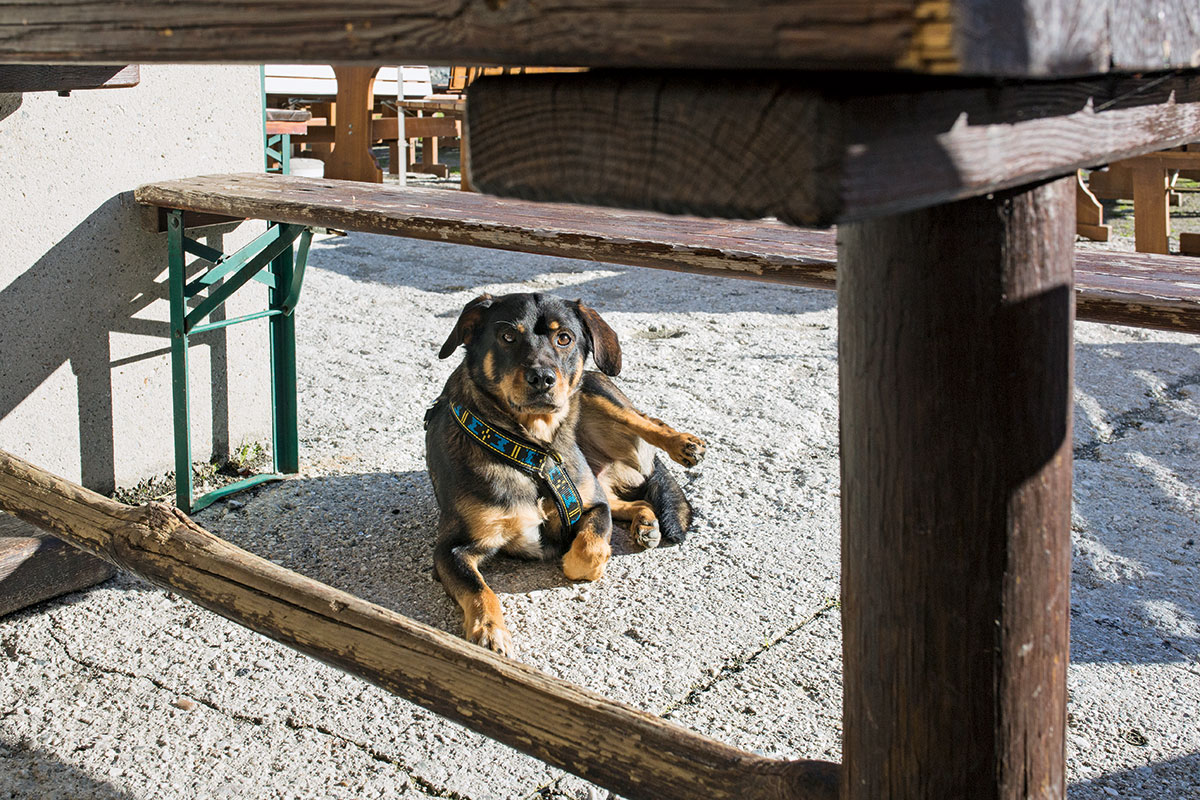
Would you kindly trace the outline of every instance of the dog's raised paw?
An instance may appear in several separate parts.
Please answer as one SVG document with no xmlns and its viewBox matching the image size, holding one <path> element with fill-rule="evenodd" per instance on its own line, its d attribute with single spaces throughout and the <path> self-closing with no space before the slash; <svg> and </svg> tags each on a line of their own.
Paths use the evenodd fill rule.
<svg viewBox="0 0 1200 800">
<path fill-rule="evenodd" d="M 479 623 L 466 633 L 466 638 L 473 643 L 489 649 L 498 654 L 510 658 L 514 658 L 515 650 L 511 634 L 503 624 L 498 624 L 488 621 Z"/>
<path fill-rule="evenodd" d="M 706 450 L 706 444 L 704 440 L 691 434 L 679 433 L 668 452 L 673 460 L 687 468 L 695 467 L 704 457 Z"/>
</svg>

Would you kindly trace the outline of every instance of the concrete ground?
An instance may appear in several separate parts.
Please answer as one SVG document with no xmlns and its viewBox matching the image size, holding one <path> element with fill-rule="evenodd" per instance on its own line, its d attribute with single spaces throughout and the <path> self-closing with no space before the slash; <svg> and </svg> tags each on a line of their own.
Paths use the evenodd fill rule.
<svg viewBox="0 0 1200 800">
<path fill-rule="evenodd" d="M 586 299 L 616 328 L 624 345 L 623 387 L 644 409 L 709 441 L 707 459 L 693 471 L 673 467 L 701 516 L 684 546 L 637 553 L 620 529 L 608 575 L 595 585 L 571 585 L 555 565 L 498 560 L 485 574 L 499 594 L 524 662 L 744 748 L 779 757 L 840 758 L 839 506 L 836 327 L 834 294 L 363 235 L 315 244 L 299 316 L 302 475 L 219 504 L 196 516 L 215 533 L 290 568 L 455 633 L 459 616 L 429 573 L 436 510 L 423 465 L 422 415 L 454 363 L 435 357 L 461 306 L 481 291 L 539 290 Z M 609 794 L 293 652 L 128 575 L 0 621 L 0 798 L 507 798 L 598 798 Z M 1068 782 L 1073 799 L 1200 797 L 1200 338 L 1089 323 L 1077 325 L 1076 466 Z"/>
</svg>

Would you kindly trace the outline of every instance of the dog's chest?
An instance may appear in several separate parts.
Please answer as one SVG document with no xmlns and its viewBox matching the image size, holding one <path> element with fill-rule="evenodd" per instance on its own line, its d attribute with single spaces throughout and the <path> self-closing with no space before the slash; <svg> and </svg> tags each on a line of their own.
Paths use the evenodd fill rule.
<svg viewBox="0 0 1200 800">
<path fill-rule="evenodd" d="M 553 503 L 541 497 L 536 505 L 530 505 L 514 516 L 513 523 L 507 532 L 507 540 L 502 550 L 509 554 L 529 558 L 540 558 L 544 557 L 543 527 L 555 512 Z"/>
</svg>

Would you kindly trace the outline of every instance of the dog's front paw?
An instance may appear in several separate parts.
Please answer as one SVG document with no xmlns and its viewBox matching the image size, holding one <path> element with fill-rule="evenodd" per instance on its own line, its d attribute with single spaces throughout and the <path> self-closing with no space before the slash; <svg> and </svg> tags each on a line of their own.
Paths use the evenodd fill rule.
<svg viewBox="0 0 1200 800">
<path fill-rule="evenodd" d="M 487 620 L 480 620 L 465 632 L 465 638 L 471 642 L 491 650 L 503 656 L 510 658 L 514 657 L 515 649 L 511 635 L 503 623 Z"/>
<path fill-rule="evenodd" d="M 562 562 L 563 572 L 568 579 L 574 581 L 597 581 L 604 576 L 606 564 L 611 554 L 611 548 L 608 542 L 598 538 L 588 542 L 583 541 L 584 537 L 580 536 L 564 556 Z"/>
<path fill-rule="evenodd" d="M 668 449 L 668 453 L 673 460 L 687 468 L 695 467 L 704 457 L 706 450 L 706 445 L 705 441 L 693 435 L 685 433 L 679 433 Z"/>
</svg>

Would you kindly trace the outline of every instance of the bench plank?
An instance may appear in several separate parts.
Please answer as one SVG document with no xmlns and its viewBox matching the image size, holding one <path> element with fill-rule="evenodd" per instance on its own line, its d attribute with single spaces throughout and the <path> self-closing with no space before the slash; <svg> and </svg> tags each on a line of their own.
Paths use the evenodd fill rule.
<svg viewBox="0 0 1200 800">
<path fill-rule="evenodd" d="M 563 204 L 539 203 L 444 190 L 407 188 L 259 173 L 207 176 L 143 185 L 134 194 L 140 204 L 236 219 L 250 218 L 415 238 L 571 258 L 828 289 L 836 288 L 837 247 L 835 231 L 797 228 L 771 220 L 733 221 Z M 1200 333 L 1200 258 L 1081 249 L 1076 251 L 1075 287 L 1078 319 Z"/>
<path fill-rule="evenodd" d="M 86 553 L 21 520 L 6 514 L 0 514 L 0 617 L 29 606 L 68 593 L 90 587 L 113 576 L 115 571 L 111 564 Z"/>
<path fill-rule="evenodd" d="M 509 200 L 470 193 L 385 187 L 354 182 L 260 174 L 209 176 L 144 185 L 134 191 L 138 203 L 189 211 L 368 232 L 589 260 L 726 276 L 740 274 L 762 280 L 828 288 L 835 283 L 836 245 L 829 234 L 797 230 L 776 222 L 733 222 L 559 204 L 550 205 Z M 775 229 L 775 239 L 759 239 L 758 231 Z"/>
</svg>

